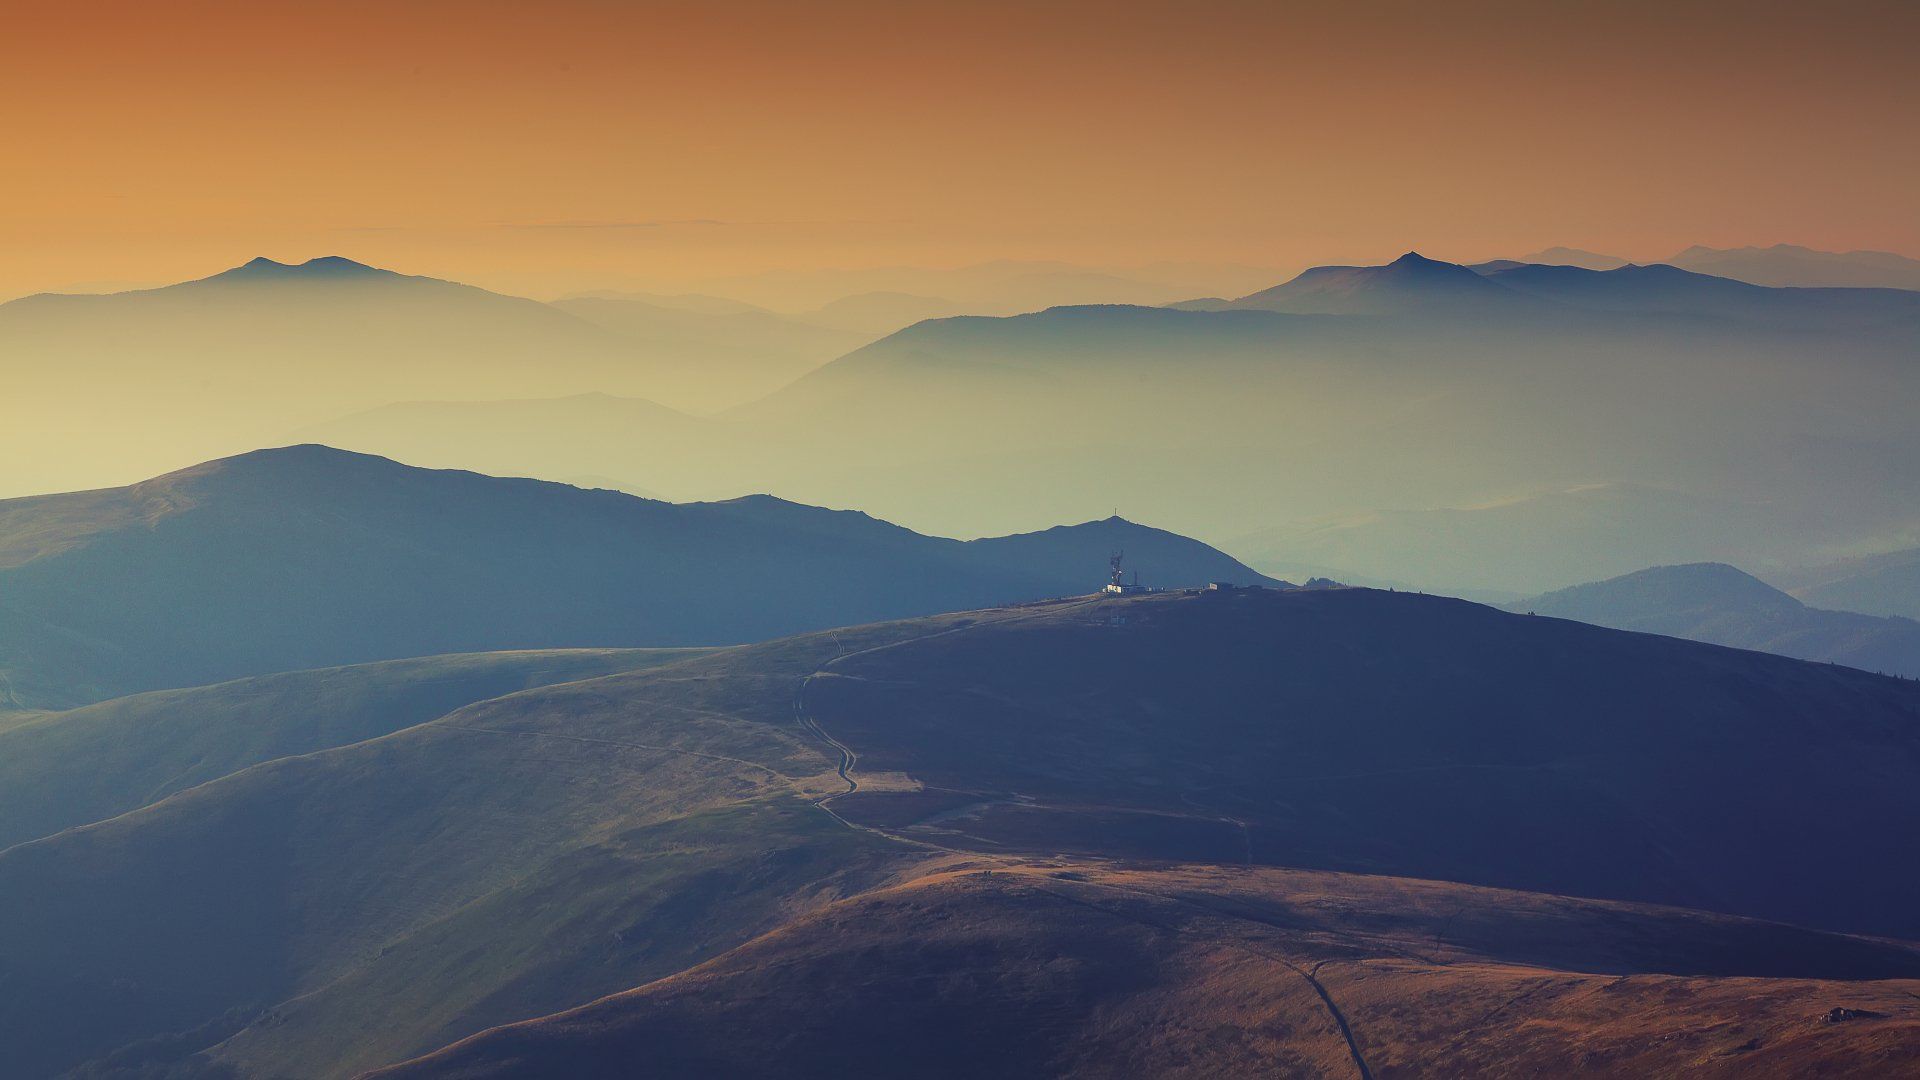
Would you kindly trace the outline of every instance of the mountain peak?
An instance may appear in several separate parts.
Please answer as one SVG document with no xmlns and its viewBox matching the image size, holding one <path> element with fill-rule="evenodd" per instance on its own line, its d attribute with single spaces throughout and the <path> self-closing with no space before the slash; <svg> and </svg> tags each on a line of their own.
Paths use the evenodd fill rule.
<svg viewBox="0 0 1920 1080">
<path fill-rule="evenodd" d="M 339 475 L 372 470 L 380 473 L 411 468 L 385 457 L 310 442 L 254 450 L 206 462 L 155 478 L 154 483 L 184 478 L 220 475 L 256 477 L 283 480 L 311 479 L 323 475 Z"/>
<path fill-rule="evenodd" d="M 1388 264 L 1371 266 L 1321 266 L 1308 269 L 1290 281 L 1233 302 L 1230 307 L 1310 314 L 1408 314 L 1416 311 L 1435 312 L 1466 309 L 1461 306 L 1513 302 L 1522 298 L 1493 283 L 1470 267 L 1426 257 L 1411 250 Z"/>
<path fill-rule="evenodd" d="M 1481 276 L 1462 264 L 1428 258 L 1415 251 L 1410 251 L 1377 270 L 1378 275 L 1384 279 L 1419 279 L 1425 281 L 1457 280 L 1464 283 L 1469 279 L 1477 279 Z M 1477 287 L 1478 282 L 1474 281 L 1466 287 Z"/>
<path fill-rule="evenodd" d="M 202 280 L 227 282 L 242 281 L 326 280 L 331 281 L 377 277 L 394 276 L 393 272 L 377 268 L 340 256 L 321 256 L 299 263 L 285 263 L 260 255 L 241 265 Z"/>
<path fill-rule="evenodd" d="M 1523 602 L 1528 609 L 1597 621 L 1593 616 L 1599 612 L 1615 617 L 1707 609 L 1730 610 L 1793 610 L 1802 607 L 1798 601 L 1736 567 L 1718 561 L 1652 567 L 1607 580 L 1575 586 Z"/>
</svg>

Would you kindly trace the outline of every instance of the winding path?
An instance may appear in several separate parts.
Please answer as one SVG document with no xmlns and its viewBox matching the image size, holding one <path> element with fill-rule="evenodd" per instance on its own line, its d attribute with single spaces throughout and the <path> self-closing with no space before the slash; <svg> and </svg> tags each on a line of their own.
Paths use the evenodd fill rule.
<svg viewBox="0 0 1920 1080">
<path fill-rule="evenodd" d="M 831 657 L 801 680 L 795 694 L 793 706 L 797 725 L 839 754 L 837 774 L 847 786 L 846 790 L 818 799 L 815 804 L 839 820 L 846 821 L 828 807 L 827 803 L 858 791 L 859 783 L 852 775 L 858 763 L 858 753 L 834 737 L 808 712 L 805 699 L 807 690 L 815 678 L 830 673 L 830 669 L 848 660 L 988 626 L 993 626 L 1086 606 L 1100 601 L 1096 598 L 1062 606 L 1051 606 L 1031 611 L 1023 611 L 999 618 L 976 620 L 945 629 L 851 651 Z"/>
<path fill-rule="evenodd" d="M 1005 623 L 1060 610 L 1050 608 L 1037 612 L 1025 612 L 999 619 L 983 620 L 834 656 L 801 680 L 794 697 L 794 715 L 799 727 L 838 753 L 837 774 L 847 788 L 814 801 L 814 805 L 846 827 L 899 842 L 1002 863 L 1017 862 L 1004 856 L 950 848 L 853 822 L 837 812 L 828 804 L 860 789 L 853 774 L 859 759 L 857 752 L 827 732 L 806 707 L 805 695 L 812 681 L 843 661 L 980 627 Z M 1283 965 L 1304 980 L 1318 996 L 1340 1035 L 1361 1080 L 1375 1080 L 1347 1018 L 1317 975 L 1328 961 L 1322 960 L 1307 968 L 1271 951 L 1236 941 L 1233 946 Z M 1185 898 L 1084 879 L 1080 884 L 1126 893 L 1150 896 L 1196 907 L 1216 916 L 1224 914 Z M 1057 890 L 1040 886 L 1040 891 L 1114 915 L 1131 918 L 1173 933 L 1183 932 L 1177 927 L 1113 911 Z M 1238 825 L 1246 842 L 1247 865 L 1252 865 L 1251 834 L 1244 820 L 1220 819 Z M 1070 606 L 1077 607 L 1100 603 L 1100 596 Z"/>
</svg>

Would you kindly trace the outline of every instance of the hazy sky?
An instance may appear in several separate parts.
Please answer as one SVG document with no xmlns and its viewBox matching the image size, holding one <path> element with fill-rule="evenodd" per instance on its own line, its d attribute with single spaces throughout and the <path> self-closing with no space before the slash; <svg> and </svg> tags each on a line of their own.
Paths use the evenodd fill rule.
<svg viewBox="0 0 1920 1080">
<path fill-rule="evenodd" d="M 1562 242 L 1647 260 L 1699 241 L 1719 246 L 1778 242 L 1920 253 L 1919 5 L 1724 3 L 1303 4 L 751 3 L 485 2 L 171 3 L 18 1 L 0 34 L 0 296 L 85 282 L 170 280 L 204 274 L 259 253 L 290 260 L 334 252 L 401 269 L 537 293 L 594 284 L 663 284 L 780 267 L 956 264 L 1003 256 L 1120 264 L 1172 259 L 1276 265 L 1383 259 L 1413 247 L 1444 258 L 1507 256 Z"/>
</svg>

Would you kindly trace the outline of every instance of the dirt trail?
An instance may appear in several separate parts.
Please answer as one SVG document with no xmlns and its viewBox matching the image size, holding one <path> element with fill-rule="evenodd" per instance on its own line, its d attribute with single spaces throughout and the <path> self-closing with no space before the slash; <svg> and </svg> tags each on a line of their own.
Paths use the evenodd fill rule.
<svg viewBox="0 0 1920 1080">
<path fill-rule="evenodd" d="M 829 804 L 860 789 L 858 781 L 853 775 L 859 760 L 857 752 L 827 732 L 806 707 L 806 691 L 815 678 L 830 673 L 830 669 L 846 660 L 974 629 L 1038 616 L 1058 609 L 1050 608 L 1040 612 L 1023 612 L 1000 619 L 984 620 L 834 656 L 802 679 L 794 697 L 794 714 L 799 727 L 838 753 L 837 773 L 847 789 L 816 800 L 815 805 L 846 827 L 900 842 L 1012 866 L 1022 865 L 1023 860 L 981 852 L 951 848 L 848 821 Z M 1317 975 L 1325 960 L 1307 968 L 1273 952 L 1239 942 L 1238 947 L 1287 967 L 1305 981 L 1319 998 L 1339 1032 L 1361 1080 L 1375 1080 L 1346 1017 Z M 1088 880 L 1080 884 L 1122 892 L 1153 896 L 1201 908 L 1217 916 L 1221 914 L 1184 898 Z M 1246 822 L 1236 818 L 1218 819 L 1239 826 L 1246 846 L 1246 864 L 1252 865 L 1251 834 Z M 1076 903 L 1098 908 L 1089 901 L 1043 886 L 1041 890 Z M 1072 606 L 1081 607 L 1101 602 L 1097 597 Z M 1177 927 L 1161 927 L 1178 933 Z"/>
<path fill-rule="evenodd" d="M 827 660 L 801 680 L 794 698 L 794 717 L 800 727 L 839 754 L 838 777 L 847 784 L 846 790 L 818 800 L 816 804 L 831 813 L 828 803 L 858 790 L 859 784 L 852 774 L 858 764 L 858 754 L 825 730 L 806 708 L 806 691 L 816 677 L 831 674 L 831 669 L 848 660 L 964 632 L 986 626 L 993 626 L 1049 614 L 1062 609 L 1050 606 L 1036 611 L 1023 611 L 1000 618 L 979 620 L 916 636 L 839 654 Z M 1097 598 L 1066 606 L 1069 610 L 1100 602 Z"/>
</svg>

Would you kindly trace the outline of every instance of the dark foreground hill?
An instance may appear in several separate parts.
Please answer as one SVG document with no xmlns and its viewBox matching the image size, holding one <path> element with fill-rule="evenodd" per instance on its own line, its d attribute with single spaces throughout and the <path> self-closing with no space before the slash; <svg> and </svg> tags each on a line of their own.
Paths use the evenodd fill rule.
<svg viewBox="0 0 1920 1080">
<path fill-rule="evenodd" d="M 1580 585 L 1505 605 L 1508 609 L 1570 619 L 1627 630 L 1656 633 L 1811 660 L 1827 661 L 1888 674 L 1920 678 L 1920 621 L 1814 608 L 1730 565 L 1705 563 L 1653 568 L 1599 582 Z"/>
<path fill-rule="evenodd" d="M 1862 1070 L 1911 1052 L 1919 959 L 1909 944 L 1844 935 L 1920 936 L 1920 871 L 1896 854 L 1920 823 L 1920 687 L 1849 670 L 1406 594 L 1337 589 L 1089 598 L 828 631 L 477 703 L 386 737 L 251 767 L 130 813 L 0 852 L 0 1039 L 23 1077 L 88 1066 L 233 1076 L 344 1076 L 423 1055 L 477 1033 L 641 988 L 617 1005 L 467 1044 L 440 1075 L 649 1075 L 960 1071 L 958 1049 L 1017 1060 L 1032 1075 L 1238 1072 L 1246 1062 L 1309 1075 L 1585 1072 L 1634 1076 L 1695 1063 L 1762 1076 Z"/>
<path fill-rule="evenodd" d="M 726 645 L 830 626 L 1086 592 L 1105 579 L 1108 556 L 1120 548 L 1149 583 L 1191 586 L 1214 578 L 1250 584 L 1269 580 L 1202 543 L 1114 518 L 1032 535 L 966 542 L 921 535 L 857 513 L 830 511 L 758 496 L 718 503 L 678 505 L 553 483 L 411 468 L 389 460 L 307 444 L 224 459 L 124 488 L 0 502 L 0 708 L 58 708 L 144 690 L 196 685 L 253 674 L 434 654 L 525 648 Z"/>
</svg>

